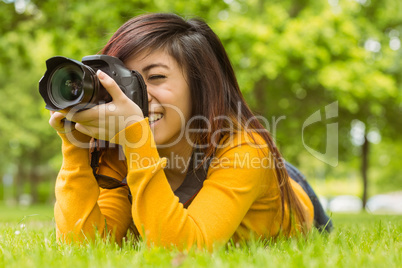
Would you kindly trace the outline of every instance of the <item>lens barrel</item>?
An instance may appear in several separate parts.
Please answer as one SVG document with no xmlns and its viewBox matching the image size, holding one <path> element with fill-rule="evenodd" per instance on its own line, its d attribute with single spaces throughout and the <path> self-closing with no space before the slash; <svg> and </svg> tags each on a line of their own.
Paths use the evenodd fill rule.
<svg viewBox="0 0 402 268">
<path fill-rule="evenodd" d="M 96 73 L 94 69 L 80 62 L 65 57 L 57 56 L 51 58 L 46 61 L 47 70 L 39 83 L 39 91 L 45 101 L 47 109 L 55 111 L 63 110 L 75 106 L 80 110 L 92 107 L 98 104 L 98 93 L 100 89 L 100 83 L 96 76 Z"/>
</svg>

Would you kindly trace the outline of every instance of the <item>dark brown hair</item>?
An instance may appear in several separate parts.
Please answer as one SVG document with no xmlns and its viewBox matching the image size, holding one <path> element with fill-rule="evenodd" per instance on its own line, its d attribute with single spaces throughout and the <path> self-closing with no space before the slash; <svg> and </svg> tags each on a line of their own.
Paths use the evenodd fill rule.
<svg viewBox="0 0 402 268">
<path fill-rule="evenodd" d="M 119 58 L 124 62 L 137 55 L 146 51 L 163 49 L 169 53 L 185 71 L 191 93 L 192 105 L 192 116 L 203 116 L 209 120 L 209 131 L 193 135 L 193 141 L 204 153 L 206 159 L 214 154 L 216 147 L 220 140 L 226 133 L 220 130 L 227 128 L 227 120 L 213 120 L 222 115 L 229 116 L 233 121 L 233 125 L 242 129 L 247 121 L 247 131 L 257 131 L 265 141 L 274 160 L 282 202 L 282 219 L 284 218 L 285 204 L 289 207 L 290 211 L 295 211 L 295 216 L 299 224 L 304 224 L 306 217 L 300 203 L 290 184 L 289 177 L 282 161 L 281 156 L 270 135 L 255 117 L 246 103 L 240 90 L 233 68 L 226 52 L 219 38 L 203 20 L 194 18 L 186 20 L 174 14 L 147 14 L 136 17 L 128 21 L 118 29 L 101 52 L 103 54 L 114 56 Z M 202 120 L 195 120 L 191 129 L 207 129 L 206 122 Z M 221 135 L 212 135 L 218 131 Z"/>
</svg>

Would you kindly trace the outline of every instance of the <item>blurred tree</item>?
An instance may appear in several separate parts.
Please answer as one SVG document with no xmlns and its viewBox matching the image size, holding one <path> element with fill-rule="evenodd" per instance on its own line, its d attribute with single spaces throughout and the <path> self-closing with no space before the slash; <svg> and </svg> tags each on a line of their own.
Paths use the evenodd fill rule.
<svg viewBox="0 0 402 268">
<path fill-rule="evenodd" d="M 386 1 L 373 7 L 368 1 L 302 1 L 295 5 L 293 1 L 278 2 L 254 1 L 255 5 L 249 4 L 246 17 L 241 11 L 228 13 L 226 20 L 217 23 L 218 30 L 232 56 L 242 85 L 248 98 L 253 100 L 255 110 L 267 118 L 285 116 L 282 122 L 273 120 L 269 123 L 286 158 L 297 163 L 307 145 L 319 152 L 326 152 L 326 137 L 332 133 L 327 133 L 326 124 L 333 123 L 333 119 L 328 122 L 318 122 L 307 129 L 301 127 L 308 117 L 321 108 L 335 101 L 339 103 L 338 119 L 339 125 L 339 157 L 344 163 L 356 155 L 352 152 L 356 146 L 361 147 L 361 174 L 363 181 L 363 203 L 366 204 L 367 196 L 370 139 L 366 135 L 381 135 L 398 139 L 402 125 L 400 121 L 401 109 L 401 66 L 395 63 L 401 60 L 400 39 L 394 36 L 400 36 L 402 24 L 401 4 L 397 1 Z M 350 131 L 354 120 L 363 121 L 365 132 L 361 143 L 352 143 Z"/>
<path fill-rule="evenodd" d="M 370 142 L 379 137 L 389 140 L 400 140 L 401 94 L 402 83 L 400 62 L 402 55 L 401 42 L 402 24 L 401 1 L 387 0 L 374 2 L 365 0 L 347 1 L 328 0 L 312 1 L 307 0 L 299 1 L 230 0 L 218 1 L 206 0 L 198 1 L 110 0 L 94 1 L 63 0 L 21 1 L 3 0 L 0 4 L 0 98 L 4 101 L 0 109 L 0 174 L 16 173 L 16 184 L 21 186 L 27 181 L 31 181 L 33 190 L 39 178 L 52 181 L 60 164 L 60 145 L 59 140 L 47 123 L 48 114 L 38 93 L 37 82 L 45 70 L 45 59 L 55 55 L 62 55 L 79 60 L 83 56 L 97 53 L 116 29 L 129 18 L 145 12 L 173 12 L 186 16 L 199 16 L 205 19 L 221 38 L 232 60 L 242 89 L 249 103 L 260 114 L 264 124 L 275 137 L 286 159 L 296 163 L 309 156 L 306 150 L 307 146 L 321 153 L 326 151 L 327 124 L 339 123 L 339 158 L 342 163 L 354 168 L 350 163 L 357 157 L 361 158 L 361 173 L 366 183 L 368 175 Z M 307 119 L 336 100 L 339 107 L 337 117 L 315 123 L 303 128 Z M 323 162 L 321 168 L 327 175 L 337 171 Z M 364 135 L 359 139 L 354 132 L 364 129 Z M 312 174 L 308 168 L 301 166 L 302 172 Z M 368 197 L 365 187 L 363 200 Z M 16 196 L 23 191 L 21 187 Z"/>
<path fill-rule="evenodd" d="M 27 0 L 15 1 L 0 1 L 0 19 L 2 23 L 0 27 L 0 73 L 0 98 L 6 101 L 0 107 L 0 150 L 4 153 L 0 154 L 0 174 L 12 173 L 14 178 L 16 201 L 21 196 L 27 183 L 35 203 L 38 199 L 37 186 L 41 179 L 53 180 L 60 165 L 60 141 L 48 124 L 49 113 L 44 108 L 44 104 L 38 92 L 38 82 L 45 69 L 45 60 L 55 55 L 62 55 L 79 60 L 85 55 L 96 54 L 102 47 L 117 28 L 131 17 L 145 12 L 168 11 L 175 11 L 184 15 L 188 14 L 195 15 L 202 13 L 216 13 L 221 7 L 227 5 L 222 1 L 214 6 L 210 0 L 200 3 L 179 1 L 113 1 L 109 0 L 99 1 L 95 4 L 91 1 L 57 1 L 53 0 L 39 1 L 31 1 Z"/>
</svg>

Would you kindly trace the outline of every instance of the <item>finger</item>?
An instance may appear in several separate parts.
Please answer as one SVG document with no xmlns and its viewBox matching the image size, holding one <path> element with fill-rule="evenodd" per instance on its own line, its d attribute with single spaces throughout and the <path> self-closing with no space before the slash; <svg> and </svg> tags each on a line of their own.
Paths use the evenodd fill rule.
<svg viewBox="0 0 402 268">
<path fill-rule="evenodd" d="M 63 121 L 64 118 L 65 120 L 65 116 L 62 114 L 54 111 L 49 120 L 49 124 L 53 127 L 60 128 L 62 128 L 64 124 Z"/>
<path fill-rule="evenodd" d="M 89 127 L 83 125 L 78 123 L 76 123 L 75 128 L 78 131 L 88 136 L 94 137 L 93 136 L 93 134 Z"/>
<path fill-rule="evenodd" d="M 64 133 L 72 131 L 74 128 L 74 123 L 70 121 L 65 118 L 64 114 L 57 112 L 53 112 L 49 120 L 49 124 L 60 133 Z"/>
<path fill-rule="evenodd" d="M 102 105 L 98 105 L 89 109 L 83 110 L 81 111 L 72 109 L 67 113 L 65 115 L 66 118 L 71 121 L 75 122 L 79 122 L 83 123 L 84 122 L 88 122 L 96 120 L 98 120 L 100 116 L 100 109 Z"/>
<path fill-rule="evenodd" d="M 51 116 L 54 120 L 62 121 L 61 120 L 65 118 L 65 115 L 59 112 L 53 112 L 52 111 Z"/>
<path fill-rule="evenodd" d="M 117 84 L 112 78 L 102 71 L 101 70 L 97 70 L 97 75 L 100 81 L 104 87 L 115 101 L 126 97 L 125 95 Z"/>
</svg>

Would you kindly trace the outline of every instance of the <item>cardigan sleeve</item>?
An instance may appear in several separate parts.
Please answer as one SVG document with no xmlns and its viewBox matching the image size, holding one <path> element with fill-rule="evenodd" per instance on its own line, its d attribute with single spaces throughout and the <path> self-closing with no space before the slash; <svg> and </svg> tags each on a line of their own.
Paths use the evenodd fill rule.
<svg viewBox="0 0 402 268">
<path fill-rule="evenodd" d="M 57 178 L 55 190 L 56 200 L 54 208 L 56 227 L 56 234 L 58 241 L 81 241 L 94 238 L 97 231 L 103 236 L 109 233 L 113 234 L 116 241 L 120 242 L 122 238 L 126 233 L 131 220 L 130 205 L 128 198 L 128 187 L 123 187 L 111 190 L 100 189 L 93 175 L 92 169 L 90 166 L 90 159 L 88 146 L 76 146 L 71 141 L 71 136 L 64 134 L 59 134 L 62 140 L 62 145 L 63 163 Z M 107 150 L 101 159 L 99 173 L 121 180 L 124 174 L 120 173 L 121 168 L 117 168 L 115 159 L 116 159 L 117 150 Z M 75 130 L 74 137 L 82 145 L 88 144 L 91 138 Z"/>
</svg>

